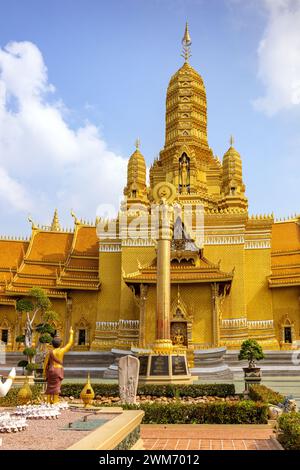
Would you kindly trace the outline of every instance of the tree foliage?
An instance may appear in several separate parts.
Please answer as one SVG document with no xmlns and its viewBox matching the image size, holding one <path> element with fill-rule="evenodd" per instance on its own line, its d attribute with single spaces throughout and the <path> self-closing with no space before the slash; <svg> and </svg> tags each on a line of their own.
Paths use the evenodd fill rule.
<svg viewBox="0 0 300 470">
<path fill-rule="evenodd" d="M 252 339 L 248 339 L 243 342 L 241 346 L 240 352 L 238 358 L 240 360 L 248 360 L 249 362 L 249 367 L 255 367 L 255 361 L 258 361 L 264 358 L 264 354 L 262 348 L 256 340 Z"/>
<path fill-rule="evenodd" d="M 23 353 L 27 359 L 27 364 L 26 368 L 29 373 L 37 368 L 32 366 L 35 362 L 43 362 L 43 352 L 44 345 L 51 342 L 56 332 L 55 328 L 48 322 L 58 320 L 58 314 L 52 310 L 51 302 L 44 290 L 38 287 L 33 287 L 29 292 L 27 297 L 18 300 L 16 306 L 17 311 L 26 315 L 25 330 L 25 335 L 18 335 L 18 342 L 23 342 L 25 346 Z M 39 333 L 39 339 L 37 349 L 32 348 L 33 336 L 34 330 Z M 38 314 L 39 314 L 41 322 L 34 328 L 34 322 Z"/>
</svg>

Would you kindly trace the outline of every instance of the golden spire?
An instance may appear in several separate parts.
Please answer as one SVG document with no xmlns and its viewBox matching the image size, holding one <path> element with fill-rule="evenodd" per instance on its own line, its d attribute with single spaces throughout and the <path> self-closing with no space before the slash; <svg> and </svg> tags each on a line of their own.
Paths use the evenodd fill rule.
<svg viewBox="0 0 300 470">
<path fill-rule="evenodd" d="M 141 149 L 140 148 L 140 138 L 137 138 L 135 142 L 136 151 L 137 150 Z"/>
<path fill-rule="evenodd" d="M 230 137 L 230 146 L 233 147 L 234 142 L 234 138 L 232 134 Z"/>
<path fill-rule="evenodd" d="M 191 53 L 190 48 L 192 43 L 188 27 L 188 22 L 186 22 L 185 31 L 184 36 L 182 40 L 183 50 L 181 55 L 185 60 L 185 62 L 189 62 L 188 61 L 191 56 Z"/>
<path fill-rule="evenodd" d="M 60 226 L 58 215 L 58 212 L 56 208 L 55 210 L 51 226 L 51 231 L 60 231 L 61 227 Z"/>
</svg>

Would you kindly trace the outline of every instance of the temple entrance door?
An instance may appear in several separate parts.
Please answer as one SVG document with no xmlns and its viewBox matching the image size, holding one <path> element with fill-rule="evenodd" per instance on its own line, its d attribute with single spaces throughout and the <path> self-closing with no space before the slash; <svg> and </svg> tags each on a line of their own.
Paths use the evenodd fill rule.
<svg viewBox="0 0 300 470">
<path fill-rule="evenodd" d="M 187 324 L 187 322 L 182 322 L 172 321 L 171 324 L 171 338 L 174 345 L 187 347 L 188 345 Z"/>
<path fill-rule="evenodd" d="M 86 330 L 84 329 L 79 329 L 78 334 L 78 345 L 83 346 L 86 344 Z"/>
<path fill-rule="evenodd" d="M 8 343 L 8 333 L 9 333 L 8 329 L 2 329 L 1 332 L 1 341 L 6 344 Z"/>
<path fill-rule="evenodd" d="M 285 326 L 284 329 L 284 342 L 286 343 L 290 343 L 291 345 L 292 341 L 292 331 L 290 326 Z"/>
</svg>

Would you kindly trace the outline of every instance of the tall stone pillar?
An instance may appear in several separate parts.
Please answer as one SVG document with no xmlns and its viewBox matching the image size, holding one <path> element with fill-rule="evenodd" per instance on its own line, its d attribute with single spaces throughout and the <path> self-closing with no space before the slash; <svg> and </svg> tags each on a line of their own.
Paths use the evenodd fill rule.
<svg viewBox="0 0 300 470">
<path fill-rule="evenodd" d="M 139 378 L 140 382 L 153 383 L 189 383 L 193 380 L 189 371 L 186 356 L 186 348 L 173 345 L 170 336 L 171 271 L 170 260 L 171 262 L 171 242 L 173 233 L 174 219 L 174 213 L 172 204 L 176 196 L 176 188 L 168 182 L 157 183 L 153 190 L 153 198 L 159 205 L 159 219 L 157 239 L 157 272 L 156 295 L 157 300 L 156 307 L 156 339 L 153 345 L 149 345 L 151 348 L 150 352 L 144 352 L 139 355 L 140 363 L 140 374 Z"/>
<path fill-rule="evenodd" d="M 140 308 L 139 329 L 139 347 L 144 348 L 146 347 L 145 339 L 146 319 L 146 306 L 148 290 L 148 286 L 149 285 L 141 284 L 140 289 L 139 310 Z"/>
<path fill-rule="evenodd" d="M 170 268 L 170 263 L 171 243 L 173 231 L 173 207 L 167 204 L 163 198 L 160 203 L 159 222 L 159 227 L 157 245 L 157 301 L 156 312 L 157 318 L 156 341 L 156 345 L 163 348 L 172 347 L 172 342 L 170 338 L 170 293 L 171 289 Z"/>
</svg>

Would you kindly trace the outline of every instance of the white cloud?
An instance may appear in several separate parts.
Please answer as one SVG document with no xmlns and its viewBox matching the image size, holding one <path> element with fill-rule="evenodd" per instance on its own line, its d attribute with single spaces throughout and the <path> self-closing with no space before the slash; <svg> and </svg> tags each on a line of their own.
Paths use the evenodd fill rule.
<svg viewBox="0 0 300 470">
<path fill-rule="evenodd" d="M 90 122 L 75 130 L 70 127 L 65 118 L 65 104 L 58 101 L 53 103 L 54 86 L 48 82 L 47 69 L 40 51 L 32 42 L 12 42 L 0 51 L 0 209 L 9 208 L 15 211 L 32 212 L 33 217 L 42 222 L 49 218 L 54 206 L 67 213 L 72 208 L 82 216 L 95 216 L 97 207 L 101 203 L 109 203 L 118 204 L 119 197 L 125 184 L 127 161 L 109 150 L 97 127 Z"/>
<path fill-rule="evenodd" d="M 263 37 L 260 42 L 258 50 L 258 76 L 265 87 L 265 95 L 255 100 L 254 104 L 256 108 L 264 112 L 269 115 L 273 115 L 279 111 L 293 107 L 300 104 L 300 0 L 264 0 L 264 5 L 267 10 L 268 18 L 267 25 Z"/>
<path fill-rule="evenodd" d="M 31 207 L 31 202 L 26 191 L 21 184 L 14 180 L 8 175 L 4 169 L 0 167 L 0 200 L 4 201 L 14 208 L 18 210 L 29 210 Z"/>
</svg>

